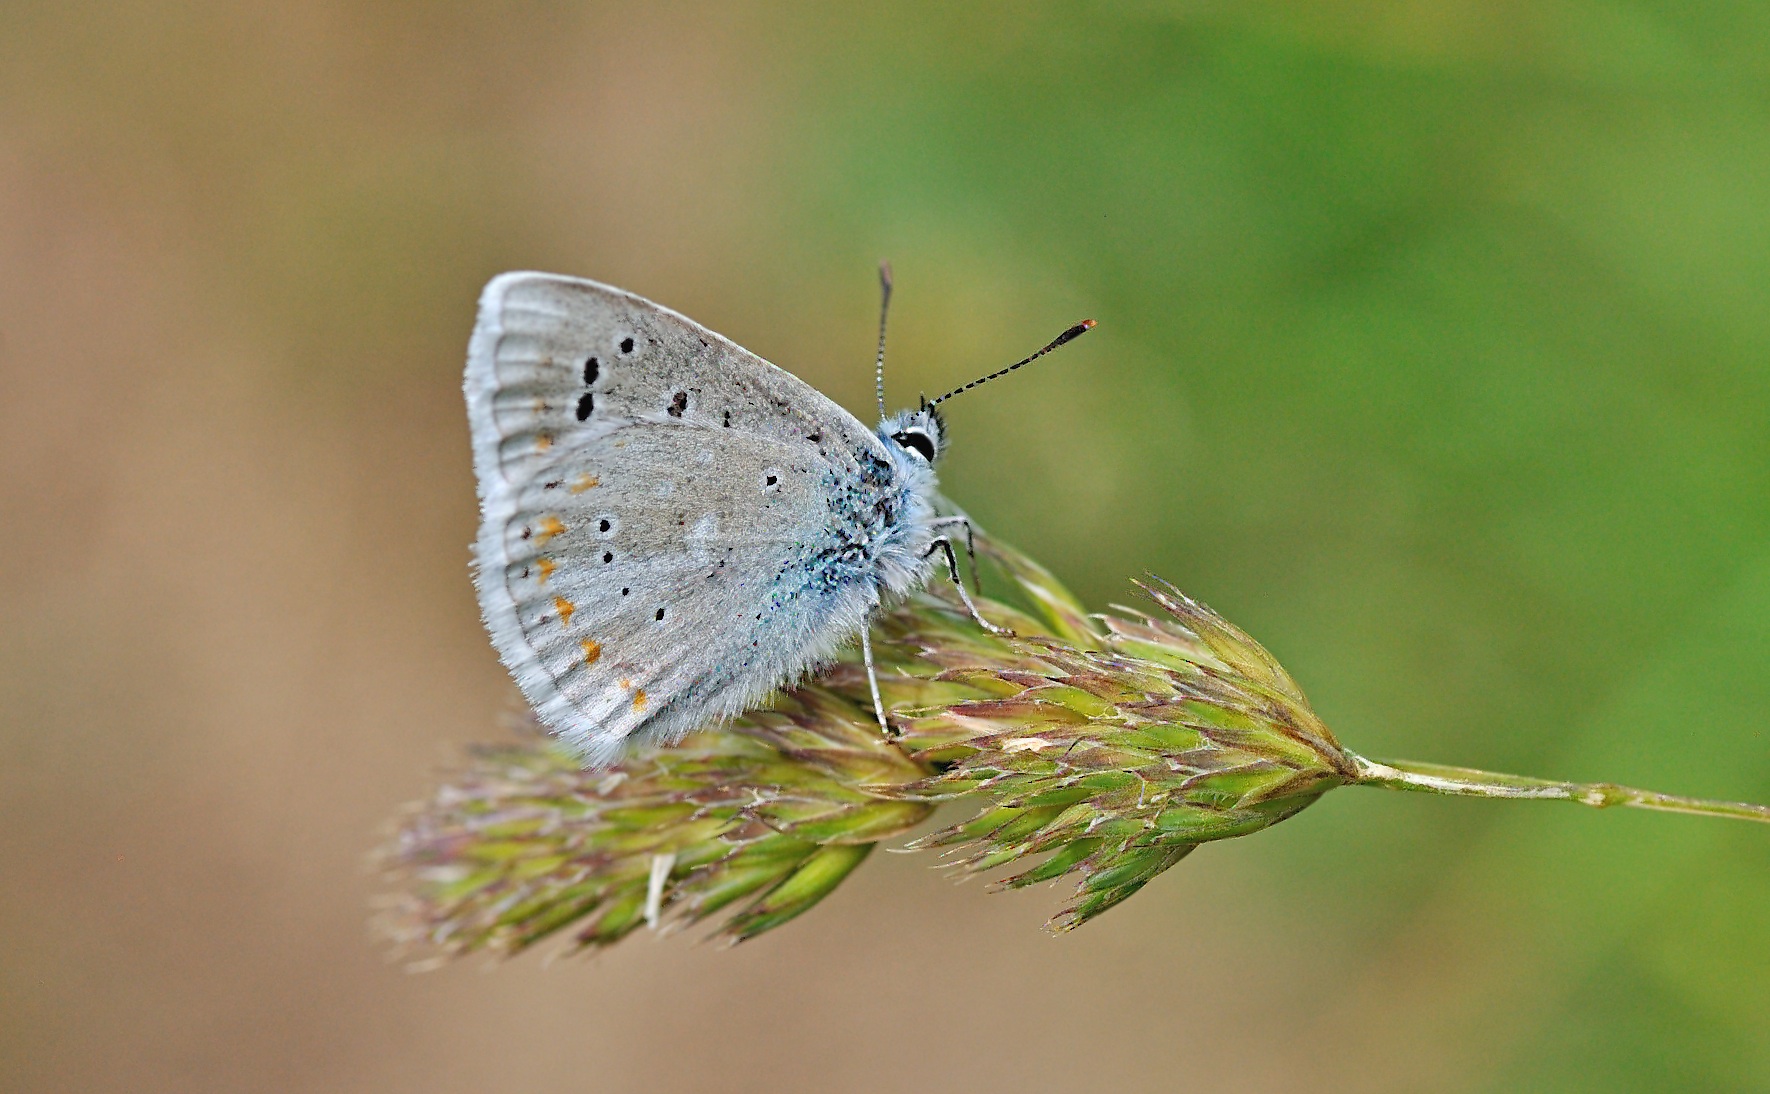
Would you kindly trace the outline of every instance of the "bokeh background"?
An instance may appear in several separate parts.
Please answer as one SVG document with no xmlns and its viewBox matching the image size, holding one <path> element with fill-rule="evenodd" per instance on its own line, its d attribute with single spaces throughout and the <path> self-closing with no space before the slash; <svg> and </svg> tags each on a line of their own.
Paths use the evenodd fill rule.
<svg viewBox="0 0 1770 1094">
<path fill-rule="evenodd" d="M 1358 751 L 1770 801 L 1770 7 L 1584 0 L 1008 4 L 139 3 L 8 0 L 0 12 L 0 1086 L 21 1090 L 1117 1090 L 1758 1091 L 1770 1089 L 1770 833 L 1721 821 L 1346 790 L 1268 834 L 1208 848 L 1075 936 L 1041 933 L 1057 892 L 996 896 L 943 881 L 925 856 L 878 855 L 812 915 L 736 951 L 638 936 L 598 960 L 402 972 L 366 929 L 380 828 L 471 741 L 493 739 L 514 694 L 479 627 L 465 566 L 476 514 L 459 375 L 477 289 L 502 268 L 558 269 L 626 286 L 702 320 L 869 415 L 876 261 L 895 262 L 894 403 L 1007 363 L 1085 315 L 1101 329 L 1035 368 L 953 404 L 947 492 L 1102 606 L 1147 569 L 1172 579 L 1262 638 Z"/>
</svg>

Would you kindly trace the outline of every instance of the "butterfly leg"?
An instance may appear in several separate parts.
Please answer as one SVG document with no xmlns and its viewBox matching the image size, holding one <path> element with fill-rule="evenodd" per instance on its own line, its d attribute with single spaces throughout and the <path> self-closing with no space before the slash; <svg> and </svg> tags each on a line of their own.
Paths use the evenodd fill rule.
<svg viewBox="0 0 1770 1094">
<path fill-rule="evenodd" d="M 948 566 L 949 575 L 962 601 L 973 619 L 989 633 L 999 635 L 1012 635 L 1009 629 L 994 625 L 982 617 L 961 577 L 956 559 L 956 553 L 949 537 L 939 536 L 932 541 L 928 550 L 923 557 L 925 558 L 939 550 L 944 551 Z"/>
<path fill-rule="evenodd" d="M 646 901 L 644 908 L 644 917 L 649 928 L 654 931 L 659 930 L 665 888 L 676 861 L 676 853 L 656 854 L 651 855 Z"/>
<path fill-rule="evenodd" d="M 977 567 L 974 534 L 974 527 L 968 517 L 956 516 L 935 520 L 931 526 L 936 528 L 963 524 L 966 535 L 966 548 L 974 593 L 981 594 L 981 585 Z"/>
<path fill-rule="evenodd" d="M 885 714 L 878 684 L 870 639 L 870 628 L 871 622 L 870 618 L 861 630 L 861 647 L 863 655 L 863 661 L 870 689 L 874 712 L 882 732 L 888 738 L 896 738 L 899 734 L 890 726 Z"/>
</svg>

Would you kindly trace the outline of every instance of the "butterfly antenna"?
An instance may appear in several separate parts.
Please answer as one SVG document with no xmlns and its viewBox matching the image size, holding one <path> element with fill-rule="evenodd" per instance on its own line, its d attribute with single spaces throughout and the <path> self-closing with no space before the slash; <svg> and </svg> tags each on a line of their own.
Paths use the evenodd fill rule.
<svg viewBox="0 0 1770 1094">
<path fill-rule="evenodd" d="M 888 261 L 881 261 L 879 269 L 881 292 L 878 344 L 876 362 L 876 390 L 880 419 L 884 418 L 887 412 L 886 408 L 884 384 L 884 368 L 887 318 L 893 284 L 891 269 Z"/>
<path fill-rule="evenodd" d="M 1096 326 L 1095 320 L 1087 319 L 1069 328 L 1037 352 L 1005 368 L 975 380 L 929 401 L 927 405 L 932 406 L 986 383 L 1004 376 L 1060 347 Z"/>
</svg>

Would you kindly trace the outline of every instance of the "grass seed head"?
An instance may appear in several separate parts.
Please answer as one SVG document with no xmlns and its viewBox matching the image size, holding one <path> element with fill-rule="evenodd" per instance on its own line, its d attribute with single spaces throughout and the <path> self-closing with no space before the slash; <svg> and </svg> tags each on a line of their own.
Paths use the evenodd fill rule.
<svg viewBox="0 0 1770 1094">
<path fill-rule="evenodd" d="M 1003 545 L 978 539 L 1008 600 L 978 599 L 984 615 L 1012 632 L 991 634 L 971 619 L 951 589 L 941 581 L 876 620 L 873 640 L 880 688 L 898 736 L 885 738 L 874 720 L 866 675 L 854 652 L 764 706 L 663 749 L 638 749 L 612 769 L 585 772 L 535 728 L 511 745 L 479 750 L 430 800 L 413 807 L 378 857 L 397 885 L 380 925 L 395 942 L 443 956 L 479 951 L 512 954 L 556 935 L 578 950 L 610 945 L 643 925 L 666 928 L 714 920 L 729 942 L 751 938 L 802 914 L 834 889 L 880 841 L 908 835 L 950 799 L 976 803 L 974 815 L 911 841 L 910 848 L 939 848 L 961 877 L 1003 871 L 998 889 L 1072 877 L 1075 895 L 1050 925 L 1068 931 L 1117 904 L 1204 843 L 1250 834 L 1295 814 L 1335 787 L 1351 783 L 1434 793 L 1559 800 L 1770 820 L 1770 808 L 1403 761 L 1372 762 L 1341 747 L 1286 671 L 1252 638 L 1163 581 L 1144 583 L 1147 606 L 1090 617 L 1046 570 Z"/>
</svg>

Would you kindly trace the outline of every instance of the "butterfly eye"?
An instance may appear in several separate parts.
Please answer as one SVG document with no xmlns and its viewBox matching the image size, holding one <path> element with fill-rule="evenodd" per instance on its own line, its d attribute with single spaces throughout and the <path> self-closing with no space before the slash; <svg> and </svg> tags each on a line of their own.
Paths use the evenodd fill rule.
<svg viewBox="0 0 1770 1094">
<path fill-rule="evenodd" d="M 892 439 L 904 448 L 915 452 L 926 462 L 932 464 L 935 458 L 935 446 L 933 440 L 926 434 L 920 431 L 904 431 L 892 435 Z"/>
</svg>

